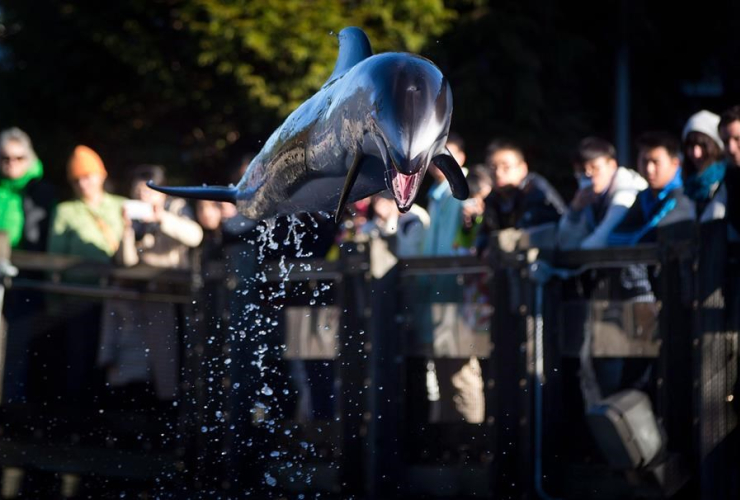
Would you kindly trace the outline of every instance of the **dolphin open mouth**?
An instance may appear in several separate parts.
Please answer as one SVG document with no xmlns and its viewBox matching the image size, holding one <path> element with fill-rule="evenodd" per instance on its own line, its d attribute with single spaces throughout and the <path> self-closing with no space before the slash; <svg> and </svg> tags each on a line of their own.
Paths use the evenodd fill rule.
<svg viewBox="0 0 740 500">
<path fill-rule="evenodd" d="M 403 213 L 407 212 L 411 207 L 417 195 L 426 171 L 426 165 L 416 173 L 409 175 L 402 174 L 392 167 L 386 171 L 390 172 L 391 182 L 391 190 L 394 196 L 399 211 Z"/>
<path fill-rule="evenodd" d="M 388 188 L 393 194 L 398 208 L 401 213 L 406 213 L 411 207 L 418 193 L 428 166 L 427 156 L 424 158 L 418 157 L 407 163 L 414 164 L 418 169 L 411 165 L 407 164 L 403 170 L 411 171 L 416 170 L 414 173 L 406 174 L 401 172 L 402 169 L 396 164 L 398 160 L 394 156 L 391 152 L 386 141 L 380 134 L 375 134 L 373 138 L 380 153 L 385 169 L 386 184 Z"/>
</svg>

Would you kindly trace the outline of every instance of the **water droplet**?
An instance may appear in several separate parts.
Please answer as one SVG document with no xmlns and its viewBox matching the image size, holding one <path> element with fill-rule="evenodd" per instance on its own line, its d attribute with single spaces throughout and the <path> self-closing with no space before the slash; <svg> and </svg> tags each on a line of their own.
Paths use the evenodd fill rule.
<svg viewBox="0 0 740 500">
<path fill-rule="evenodd" d="M 276 479 L 269 474 L 270 473 L 265 473 L 264 477 L 265 477 L 266 482 L 269 486 L 274 487 L 277 483 Z"/>
</svg>

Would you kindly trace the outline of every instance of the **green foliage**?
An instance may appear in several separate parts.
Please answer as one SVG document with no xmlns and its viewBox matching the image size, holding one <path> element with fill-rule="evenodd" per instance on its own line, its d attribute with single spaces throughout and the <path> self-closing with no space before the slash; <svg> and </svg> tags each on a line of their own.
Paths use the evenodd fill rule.
<svg viewBox="0 0 740 500">
<path fill-rule="evenodd" d="M 330 72 L 336 57 L 337 42 L 335 35 L 345 26 L 356 25 L 366 29 L 377 52 L 392 50 L 419 51 L 430 36 L 442 34 L 453 14 L 438 0 L 384 2 L 380 1 L 357 2 L 329 0 L 304 1 L 300 0 L 231 0 L 194 0 L 183 5 L 177 12 L 177 19 L 199 39 L 198 61 L 202 66 L 213 67 L 219 75 L 232 75 L 249 97 L 264 107 L 277 110 L 280 115 L 286 115 L 309 95 L 319 88 Z"/>
<path fill-rule="evenodd" d="M 256 150 L 280 120 L 320 87 L 332 70 L 337 52 L 337 33 L 349 24 L 365 28 L 377 51 L 398 50 L 418 51 L 429 39 L 442 33 L 454 18 L 454 12 L 444 7 L 442 0 L 357 1 L 339 0 L 138 0 L 101 2 L 94 0 L 45 0 L 43 8 L 26 0 L 4 0 L 0 41 L 4 65 L 0 65 L 4 91 L 0 99 L 0 126 L 18 125 L 29 130 L 52 175 L 62 180 L 65 157 L 76 143 L 86 143 L 99 150 L 115 177 L 124 167 L 139 162 L 160 162 L 182 175 L 205 179 L 226 161 L 232 167 L 239 155 L 248 150 Z"/>
<path fill-rule="evenodd" d="M 488 141 L 503 136 L 522 142 L 532 167 L 572 187 L 568 155 L 578 140 L 589 133 L 613 138 L 614 50 L 625 41 L 630 45 L 633 132 L 660 127 L 678 132 L 688 114 L 704 107 L 718 111 L 734 103 L 740 80 L 736 59 L 740 50 L 732 19 L 739 19 L 736 6 L 713 0 L 699 12 L 677 9 L 675 19 L 658 5 L 610 0 L 585 4 L 554 0 L 2 0 L 0 18 L 0 127 L 19 125 L 30 133 L 49 172 L 63 184 L 66 157 L 77 142 L 97 148 L 115 176 L 126 166 L 140 162 L 161 162 L 178 175 L 203 182 L 235 165 L 243 152 L 259 150 L 262 142 L 290 111 L 320 87 L 332 70 L 337 52 L 336 34 L 347 25 L 360 26 L 368 32 L 376 52 L 402 49 L 431 57 L 451 82 L 455 103 L 452 127 L 466 138 L 470 162 L 481 161 Z M 703 80 L 704 73 L 722 80 L 724 96 L 685 96 L 683 84 Z M 618 14 L 627 5 L 627 15 Z"/>
</svg>

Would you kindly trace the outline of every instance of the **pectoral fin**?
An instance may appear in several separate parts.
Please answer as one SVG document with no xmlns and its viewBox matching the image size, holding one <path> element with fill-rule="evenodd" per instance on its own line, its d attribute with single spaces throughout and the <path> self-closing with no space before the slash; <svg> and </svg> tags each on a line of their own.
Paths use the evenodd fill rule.
<svg viewBox="0 0 740 500">
<path fill-rule="evenodd" d="M 455 159 L 448 153 L 444 153 L 434 157 L 432 161 L 440 170 L 448 181 L 453 195 L 457 199 L 463 200 L 469 198 L 469 187 L 461 167 L 457 163 Z"/>
<path fill-rule="evenodd" d="M 348 199 L 355 182 L 357 179 L 359 172 L 359 167 L 362 156 L 361 152 L 356 152 L 348 171 L 335 214 L 335 222 L 339 223 L 341 217 L 344 211 Z"/>
</svg>

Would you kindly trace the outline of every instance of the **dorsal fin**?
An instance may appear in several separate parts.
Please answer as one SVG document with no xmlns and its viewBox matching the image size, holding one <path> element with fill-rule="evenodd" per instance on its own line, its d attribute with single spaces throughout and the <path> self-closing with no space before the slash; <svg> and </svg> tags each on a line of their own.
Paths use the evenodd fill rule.
<svg viewBox="0 0 740 500">
<path fill-rule="evenodd" d="M 337 78 L 359 62 L 373 55 L 369 39 L 362 29 L 355 27 L 348 27 L 339 32 L 339 51 L 338 56 L 333 73 L 327 81 L 327 83 Z"/>
</svg>

